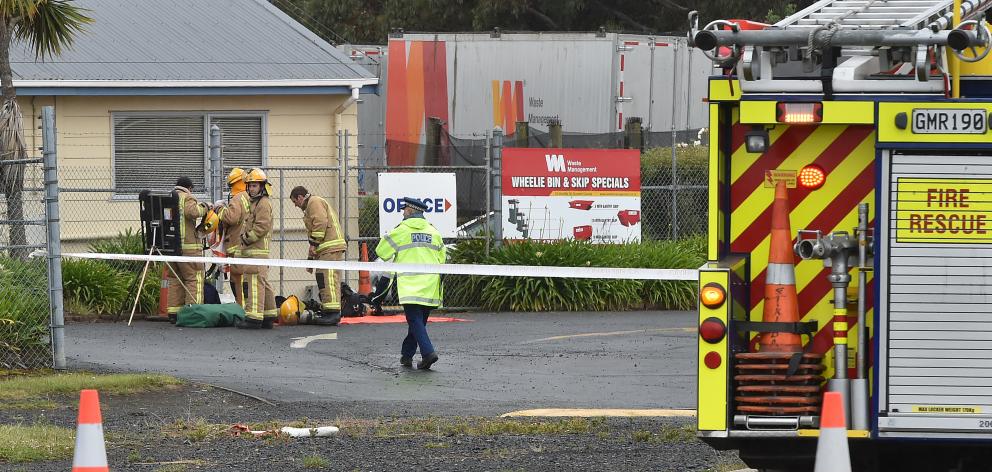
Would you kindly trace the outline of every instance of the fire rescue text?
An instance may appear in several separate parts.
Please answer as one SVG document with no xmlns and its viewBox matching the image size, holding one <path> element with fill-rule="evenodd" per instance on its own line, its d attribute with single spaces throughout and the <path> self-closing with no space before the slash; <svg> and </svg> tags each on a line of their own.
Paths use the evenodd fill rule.
<svg viewBox="0 0 992 472">
<path fill-rule="evenodd" d="M 969 211 L 971 198 L 970 190 L 966 188 L 928 188 L 926 192 L 926 208 L 948 209 L 952 212 L 918 213 L 913 213 L 909 215 L 908 229 L 910 233 L 937 234 L 988 234 L 988 224 L 987 215 Z M 953 210 L 962 210 L 957 213 Z"/>
</svg>

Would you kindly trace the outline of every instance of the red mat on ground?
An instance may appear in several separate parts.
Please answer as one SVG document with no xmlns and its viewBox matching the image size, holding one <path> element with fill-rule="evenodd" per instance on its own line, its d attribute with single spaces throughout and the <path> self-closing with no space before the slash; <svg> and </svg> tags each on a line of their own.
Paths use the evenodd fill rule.
<svg viewBox="0 0 992 472">
<path fill-rule="evenodd" d="M 340 320 L 339 325 L 356 324 L 376 324 L 399 323 L 405 323 L 406 319 L 405 315 L 390 315 L 386 316 L 374 316 L 352 317 L 345 317 Z M 450 317 L 431 316 L 427 319 L 429 323 L 442 322 L 466 322 L 472 320 Z"/>
</svg>

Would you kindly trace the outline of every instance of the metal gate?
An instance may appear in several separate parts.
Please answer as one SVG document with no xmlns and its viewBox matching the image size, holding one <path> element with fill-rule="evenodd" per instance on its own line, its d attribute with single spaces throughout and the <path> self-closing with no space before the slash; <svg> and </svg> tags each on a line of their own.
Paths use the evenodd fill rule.
<svg viewBox="0 0 992 472">
<path fill-rule="evenodd" d="M 881 229 L 881 284 L 880 377 L 879 428 L 883 435 L 910 436 L 924 432 L 972 436 L 992 432 L 992 158 L 979 152 L 919 153 L 894 151 L 883 153 L 882 213 L 889 215 Z"/>
</svg>

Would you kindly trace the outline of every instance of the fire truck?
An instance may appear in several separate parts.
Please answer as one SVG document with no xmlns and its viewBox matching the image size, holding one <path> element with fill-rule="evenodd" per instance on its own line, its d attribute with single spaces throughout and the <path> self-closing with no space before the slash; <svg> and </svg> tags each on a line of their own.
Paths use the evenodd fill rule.
<svg viewBox="0 0 992 472">
<path fill-rule="evenodd" d="M 697 435 L 717 449 L 737 449 L 748 466 L 771 470 L 810 470 L 816 447 L 822 392 L 839 391 L 844 399 L 851 456 L 856 470 L 992 470 L 992 88 L 992 57 L 988 57 L 989 27 L 984 18 L 992 0 L 822 0 L 771 26 L 740 20 L 715 20 L 704 26 L 690 13 L 690 43 L 705 52 L 715 65 L 708 92 L 710 133 L 708 262 L 699 270 Z"/>
</svg>

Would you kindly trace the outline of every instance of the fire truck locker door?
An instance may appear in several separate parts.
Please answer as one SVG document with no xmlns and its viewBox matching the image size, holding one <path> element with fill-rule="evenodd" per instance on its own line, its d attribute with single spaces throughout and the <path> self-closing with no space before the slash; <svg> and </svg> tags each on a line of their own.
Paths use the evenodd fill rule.
<svg viewBox="0 0 992 472">
<path fill-rule="evenodd" d="M 880 227 L 880 311 L 879 428 L 881 436 L 992 436 L 992 156 L 962 152 L 944 154 L 930 150 L 925 153 L 889 151 L 882 153 L 881 215 L 889 215 Z"/>
</svg>

